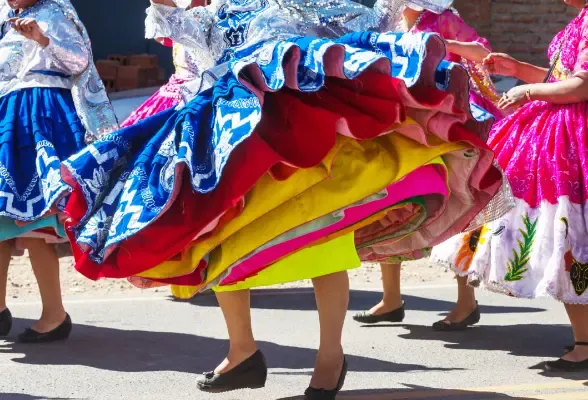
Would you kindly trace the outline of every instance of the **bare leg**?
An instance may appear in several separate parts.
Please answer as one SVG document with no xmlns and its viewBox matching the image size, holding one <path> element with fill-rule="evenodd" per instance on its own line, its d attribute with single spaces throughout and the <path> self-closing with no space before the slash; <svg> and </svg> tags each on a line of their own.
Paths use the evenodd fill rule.
<svg viewBox="0 0 588 400">
<path fill-rule="evenodd" d="M 565 306 L 571 323 L 574 335 L 574 340 L 577 342 L 588 342 L 588 305 L 584 305 L 566 304 Z M 575 362 L 580 362 L 588 359 L 588 346 L 576 346 L 574 350 L 563 357 L 564 360 Z"/>
<path fill-rule="evenodd" d="M 349 281 L 347 272 L 339 272 L 333 274 L 313 279 L 317 307 L 319 315 L 320 331 L 320 343 L 316 361 L 314 373 L 311 380 L 311 387 L 318 389 L 324 389 L 331 390 L 335 388 L 342 370 L 344 357 L 342 345 L 342 332 L 349 301 Z"/>
<path fill-rule="evenodd" d="M 477 305 L 475 295 L 475 289 L 467 285 L 468 278 L 457 276 L 458 292 L 458 299 L 455 308 L 449 313 L 445 319 L 445 321 L 449 321 L 453 323 L 459 323 L 468 317 L 476 309 Z"/>
<path fill-rule="evenodd" d="M 45 333 L 53 330 L 63 323 L 66 318 L 66 313 L 63 304 L 60 283 L 59 261 L 54 246 L 46 243 L 43 239 L 23 239 L 29 254 L 34 273 L 38 284 L 43 306 L 43 310 L 40 320 L 33 325 L 32 329 L 40 333 Z"/>
<path fill-rule="evenodd" d="M 7 308 L 6 303 L 7 288 L 8 278 L 8 273 L 11 257 L 13 246 L 12 241 L 5 241 L 0 243 L 0 312 L 4 311 Z"/>
<path fill-rule="evenodd" d="M 382 280 L 383 288 L 383 296 L 382 301 L 370 309 L 369 313 L 373 315 L 378 315 L 394 311 L 402 306 L 401 286 L 400 282 L 401 274 L 401 264 L 381 263 Z"/>
<path fill-rule="evenodd" d="M 229 337 L 230 345 L 229 353 L 224 361 L 215 369 L 215 373 L 219 374 L 226 373 L 253 355 L 257 350 L 257 346 L 254 339 L 252 329 L 250 307 L 250 290 L 241 290 L 243 291 L 225 292 L 219 292 L 215 294 L 224 316 Z"/>
</svg>

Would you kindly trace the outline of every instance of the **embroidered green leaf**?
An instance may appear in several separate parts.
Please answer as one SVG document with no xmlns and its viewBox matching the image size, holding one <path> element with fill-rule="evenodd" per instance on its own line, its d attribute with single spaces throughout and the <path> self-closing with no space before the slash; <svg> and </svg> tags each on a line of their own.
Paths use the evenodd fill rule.
<svg viewBox="0 0 588 400">
<path fill-rule="evenodd" d="M 531 221 L 527 213 L 523 217 L 524 229 L 519 229 L 519 230 L 523 238 L 518 239 L 518 251 L 513 248 L 513 256 L 509 261 L 507 267 L 508 269 L 504 280 L 512 282 L 521 280 L 528 269 L 526 267 L 529 261 L 534 240 L 536 233 L 537 223 L 538 219 Z"/>
</svg>

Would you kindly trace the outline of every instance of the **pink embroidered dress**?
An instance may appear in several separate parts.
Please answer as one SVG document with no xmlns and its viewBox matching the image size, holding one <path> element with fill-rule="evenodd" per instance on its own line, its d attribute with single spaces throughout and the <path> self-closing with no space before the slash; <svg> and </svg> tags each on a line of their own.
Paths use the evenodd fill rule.
<svg viewBox="0 0 588 400">
<path fill-rule="evenodd" d="M 550 296 L 566 303 L 588 304 L 588 143 L 588 102 L 560 105 L 537 101 L 527 104 L 494 126 L 488 143 L 496 151 L 497 159 L 512 187 L 516 205 L 510 213 L 479 231 L 453 238 L 434 249 L 433 262 L 451 266 L 460 275 L 469 275 L 472 282 L 483 281 L 490 289 L 523 298 Z M 549 48 L 549 55 L 554 68 L 549 82 L 565 80 L 577 74 L 588 74 L 588 12 L 585 8 L 553 41 Z"/>
<path fill-rule="evenodd" d="M 203 70 L 214 65 L 214 61 L 211 56 L 204 51 L 202 47 L 194 48 L 172 42 L 170 39 L 165 38 L 163 44 L 164 45 L 173 47 L 173 59 L 175 72 L 170 79 L 167 84 L 162 87 L 152 96 L 128 117 L 120 126 L 124 128 L 132 125 L 137 122 L 170 108 L 176 106 L 182 102 L 181 87 L 187 83 L 201 80 L 201 74 Z M 154 25 L 161 23 L 153 13 L 149 13 L 146 20 L 147 31 L 151 31 Z M 148 33 L 147 39 L 152 39 Z"/>
<path fill-rule="evenodd" d="M 440 14 L 437 14 L 428 10 L 424 10 L 418 20 L 410 31 L 411 33 L 428 32 L 436 33 L 447 40 L 454 40 L 462 42 L 477 42 L 483 45 L 487 49 L 491 51 L 490 43 L 485 39 L 479 36 L 475 29 L 466 24 L 464 20 L 457 15 L 453 10 L 447 10 Z M 486 70 L 482 65 L 466 60 L 455 54 L 447 53 L 446 60 L 461 64 L 467 69 L 470 76 L 470 102 L 482 108 L 490 113 L 498 120 L 502 119 L 506 114 L 504 111 L 499 110 L 496 105 L 500 97 Z"/>
</svg>

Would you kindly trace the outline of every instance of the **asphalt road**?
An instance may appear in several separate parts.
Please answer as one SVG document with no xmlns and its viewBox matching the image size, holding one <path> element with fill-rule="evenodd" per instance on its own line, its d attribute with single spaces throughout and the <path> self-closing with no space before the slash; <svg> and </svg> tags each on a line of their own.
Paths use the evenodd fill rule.
<svg viewBox="0 0 588 400">
<path fill-rule="evenodd" d="M 39 311 L 39 304 L 20 299 L 9 306 L 17 320 L 10 339 L 0 343 L 0 400 L 62 399 L 205 399 L 274 400 L 297 399 L 307 386 L 314 359 L 318 328 L 312 292 L 306 289 L 257 291 L 252 300 L 255 333 L 270 365 L 270 375 L 265 389 L 218 395 L 199 393 L 194 380 L 199 373 L 211 369 L 225 355 L 226 345 L 222 317 L 213 297 L 204 295 L 191 302 L 177 302 L 167 297 L 137 292 L 130 297 L 68 298 L 67 308 L 76 324 L 72 337 L 67 343 L 38 346 L 15 345 L 11 339 L 29 324 Z M 364 327 L 351 320 L 351 313 L 368 307 L 378 299 L 378 293 L 354 289 L 345 334 L 345 345 L 350 371 L 341 399 L 354 400 L 437 399 L 556 399 L 577 400 L 588 399 L 588 374 L 564 377 L 546 376 L 533 367 L 544 361 L 561 356 L 563 346 L 571 343 L 571 334 L 562 305 L 550 300 L 523 301 L 479 291 L 483 314 L 481 326 L 458 333 L 435 333 L 428 327 L 451 307 L 455 289 L 447 286 L 406 288 L 407 317 L 404 324 Z"/>
</svg>

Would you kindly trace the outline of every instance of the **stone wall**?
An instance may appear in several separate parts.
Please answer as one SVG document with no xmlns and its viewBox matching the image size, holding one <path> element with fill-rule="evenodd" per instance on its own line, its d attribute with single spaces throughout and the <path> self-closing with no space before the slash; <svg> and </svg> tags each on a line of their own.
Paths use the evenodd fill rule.
<svg viewBox="0 0 588 400">
<path fill-rule="evenodd" d="M 577 10 L 568 6 L 561 0 L 455 0 L 455 6 L 461 15 L 467 22 L 478 30 L 481 35 L 489 39 L 495 51 L 505 52 L 519 59 L 541 65 L 547 65 L 546 49 L 554 35 L 560 30 L 577 14 Z"/>
</svg>

